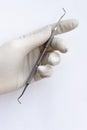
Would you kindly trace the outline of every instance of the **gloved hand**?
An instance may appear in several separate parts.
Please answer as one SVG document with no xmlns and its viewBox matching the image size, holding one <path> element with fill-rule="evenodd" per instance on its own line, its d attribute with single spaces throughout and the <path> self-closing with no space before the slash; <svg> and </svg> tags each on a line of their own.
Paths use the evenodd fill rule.
<svg viewBox="0 0 87 130">
<path fill-rule="evenodd" d="M 0 92 L 1 94 L 4 93 L 11 91 L 16 90 L 24 86 L 25 86 L 27 80 L 31 70 L 35 63 L 37 59 L 40 54 L 43 47 L 44 47 L 44 43 L 48 40 L 51 34 L 52 29 L 55 24 L 53 24 L 45 27 L 34 32 L 18 38 L 7 43 L 2 45 L 0 48 Z M 47 77 L 51 76 L 52 72 L 52 66 L 58 64 L 60 60 L 60 57 L 58 51 L 62 52 L 63 53 L 67 52 L 68 49 L 65 41 L 59 38 L 54 38 L 50 48 L 49 49 L 42 63 L 43 64 L 39 66 L 36 74 L 34 77 L 33 81 L 34 81 Z M 78 23 L 76 20 L 64 20 L 66 21 L 62 21 L 59 29 L 58 30 L 57 34 L 61 34 L 69 31 L 77 27 Z"/>
</svg>

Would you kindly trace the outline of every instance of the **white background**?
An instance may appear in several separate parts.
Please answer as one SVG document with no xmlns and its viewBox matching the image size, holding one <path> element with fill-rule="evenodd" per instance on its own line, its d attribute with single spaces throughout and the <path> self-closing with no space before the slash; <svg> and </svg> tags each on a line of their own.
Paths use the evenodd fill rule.
<svg viewBox="0 0 87 130">
<path fill-rule="evenodd" d="M 48 79 L 43 80 L 33 84 L 27 90 L 25 94 L 22 99 L 22 105 L 19 104 L 16 99 L 20 94 L 22 90 L 21 90 L 4 95 L 0 95 L 0 130 L 87 130 L 87 34 L 86 36 L 87 30 L 87 7 L 86 0 L 0 0 L 0 44 L 3 44 L 5 42 L 36 29 L 40 27 L 57 21 L 62 14 L 61 8 L 64 7 L 67 11 L 67 15 L 65 19 L 71 18 L 75 18 L 79 20 L 79 27 L 75 30 L 62 36 L 58 36 L 69 40 L 69 44 L 70 48 L 67 54 L 62 55 L 62 60 L 60 65 L 54 68 L 54 73 L 52 77 Z"/>
</svg>

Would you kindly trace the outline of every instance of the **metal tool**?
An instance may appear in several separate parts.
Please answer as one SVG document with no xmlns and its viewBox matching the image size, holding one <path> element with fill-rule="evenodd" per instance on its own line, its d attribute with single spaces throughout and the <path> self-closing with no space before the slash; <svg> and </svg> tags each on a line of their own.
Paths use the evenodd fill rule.
<svg viewBox="0 0 87 130">
<path fill-rule="evenodd" d="M 56 35 L 56 30 L 57 32 L 59 25 L 60 27 L 60 23 L 63 17 L 65 16 L 66 12 L 64 8 L 63 9 L 64 13 L 60 18 L 53 28 L 52 31 L 51 35 L 47 42 L 46 41 L 45 46 L 41 54 L 37 60 L 36 63 L 33 68 L 28 78 L 26 85 L 23 90 L 21 94 L 18 98 L 19 99 L 17 99 L 20 104 L 21 104 L 20 100 L 19 100 L 23 95 L 25 91 L 30 83 L 36 72 L 38 67 L 43 59 L 45 54 L 52 42 L 55 35 Z"/>
</svg>

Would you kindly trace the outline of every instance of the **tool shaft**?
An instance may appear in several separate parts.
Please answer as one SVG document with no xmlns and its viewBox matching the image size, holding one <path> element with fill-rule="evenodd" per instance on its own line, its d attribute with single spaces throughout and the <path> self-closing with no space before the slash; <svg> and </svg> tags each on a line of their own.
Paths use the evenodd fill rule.
<svg viewBox="0 0 87 130">
<path fill-rule="evenodd" d="M 30 83 L 35 74 L 36 74 L 38 67 L 41 63 L 44 57 L 46 52 L 51 44 L 55 35 L 56 35 L 56 30 L 58 33 L 58 28 L 60 25 L 61 20 L 64 16 L 66 13 L 65 9 L 63 8 L 64 13 L 60 18 L 53 28 L 51 34 L 50 38 L 48 40 L 45 44 L 45 46 L 42 52 L 38 58 L 33 68 L 32 69 L 32 70 L 27 80 L 26 85 L 23 90 L 21 94 L 18 98 L 18 101 L 21 105 L 21 102 L 19 100 L 22 96 Z"/>
<path fill-rule="evenodd" d="M 45 55 L 45 54 L 52 42 L 55 34 L 54 33 L 54 29 L 53 32 L 52 32 L 50 37 L 46 43 L 45 42 L 45 47 L 42 52 L 42 53 L 37 60 L 36 63 L 33 68 L 27 81 L 28 85 L 29 84 L 36 72 L 38 67 L 42 61 Z"/>
</svg>

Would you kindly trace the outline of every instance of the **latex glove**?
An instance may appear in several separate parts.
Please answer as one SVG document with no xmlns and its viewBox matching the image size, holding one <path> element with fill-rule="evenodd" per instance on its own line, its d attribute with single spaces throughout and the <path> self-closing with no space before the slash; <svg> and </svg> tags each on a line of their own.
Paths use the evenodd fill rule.
<svg viewBox="0 0 87 130">
<path fill-rule="evenodd" d="M 25 86 L 27 80 L 29 76 L 30 72 L 36 61 L 41 52 L 42 48 L 44 45 L 44 44 L 49 38 L 51 34 L 52 29 L 54 25 L 55 24 L 52 24 L 32 33 L 26 35 L 2 45 L 0 48 L 0 92 L 1 94 L 4 93 L 11 91 L 16 90 L 24 86 Z M 34 81 L 47 77 L 51 76 L 52 72 L 52 65 L 55 65 L 59 63 L 60 59 L 60 57 L 58 51 L 63 52 L 63 53 L 67 52 L 67 49 L 66 42 L 64 42 L 64 40 L 58 38 L 54 38 L 48 53 L 46 55 L 43 61 L 41 66 L 38 67 L 38 69 L 37 73 L 34 77 L 33 81 Z M 58 30 L 57 34 L 59 34 L 67 32 L 77 27 L 78 23 L 76 20 L 65 20 L 67 21 L 62 21 L 59 29 Z M 57 51 L 55 51 L 56 49 Z"/>
</svg>

